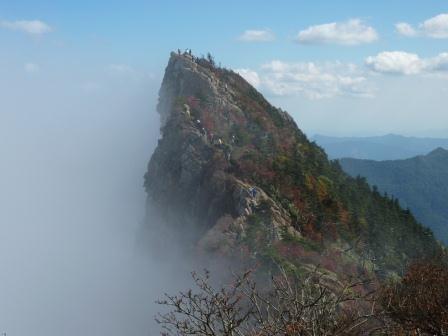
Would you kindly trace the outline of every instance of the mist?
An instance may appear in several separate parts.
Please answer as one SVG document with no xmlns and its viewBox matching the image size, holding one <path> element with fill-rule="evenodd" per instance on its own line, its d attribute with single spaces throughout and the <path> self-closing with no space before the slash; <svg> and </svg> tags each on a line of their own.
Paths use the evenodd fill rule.
<svg viewBox="0 0 448 336">
<path fill-rule="evenodd" d="M 93 83 L 77 73 L 68 71 L 55 74 L 37 73 L 27 74 L 19 72 L 6 74 L 0 82 L 0 151 L 1 163 L 0 188 L 0 331 L 12 335 L 155 335 L 153 317 L 157 309 L 154 303 L 171 285 L 169 273 L 176 269 L 173 264 L 165 266 L 149 255 L 136 251 L 137 235 L 145 214 L 145 194 L 142 186 L 144 170 L 159 137 L 159 119 L 155 111 L 159 79 L 151 76 L 113 76 L 109 73 L 99 73 Z"/>
</svg>

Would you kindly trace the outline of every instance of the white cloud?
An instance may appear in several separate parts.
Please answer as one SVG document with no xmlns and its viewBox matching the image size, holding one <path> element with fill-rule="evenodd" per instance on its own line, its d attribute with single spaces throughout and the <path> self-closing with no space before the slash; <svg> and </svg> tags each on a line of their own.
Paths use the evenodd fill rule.
<svg viewBox="0 0 448 336">
<path fill-rule="evenodd" d="M 383 73 L 407 75 L 414 75 L 424 73 L 432 73 L 448 71 L 448 53 L 443 53 L 431 58 L 421 58 L 416 54 L 399 51 L 385 51 L 387 52 L 382 52 L 377 55 L 366 58 L 365 63 L 369 68 L 376 72 Z"/>
<path fill-rule="evenodd" d="M 424 36 L 437 39 L 443 39 L 448 38 L 448 13 L 442 13 L 426 20 L 418 25 L 418 28 L 414 28 L 408 23 L 402 22 L 396 24 L 397 32 L 405 36 L 411 37 L 416 36 Z"/>
<path fill-rule="evenodd" d="M 409 37 L 415 36 L 417 35 L 417 31 L 409 24 L 404 22 L 400 22 L 400 23 L 395 24 L 396 32 L 400 34 Z"/>
<path fill-rule="evenodd" d="M 260 78 L 257 72 L 249 69 L 236 69 L 235 71 L 239 74 L 247 81 L 253 86 L 256 88 L 258 88 L 261 82 Z"/>
<path fill-rule="evenodd" d="M 329 98 L 337 96 L 347 96 L 370 97 L 373 95 L 373 91 L 366 82 L 366 79 L 356 65 L 337 62 L 320 63 L 308 62 L 291 63 L 274 60 L 262 66 L 259 76 L 260 86 L 273 94 L 282 96 L 291 95 L 302 95 L 309 99 L 316 99 Z"/>
<path fill-rule="evenodd" d="M 427 20 L 420 24 L 420 28 L 424 33 L 426 35 L 433 38 L 448 38 L 448 13 L 444 14 L 440 14 Z"/>
<path fill-rule="evenodd" d="M 0 26 L 6 29 L 24 32 L 25 33 L 36 36 L 45 34 L 51 32 L 53 29 L 49 25 L 44 22 L 37 20 L 33 20 L 29 21 L 25 20 L 21 20 L 17 21 L 1 21 Z"/>
<path fill-rule="evenodd" d="M 299 32 L 296 40 L 300 43 L 305 44 L 328 44 L 351 45 L 356 45 L 373 42 L 377 40 L 378 36 L 374 28 L 366 25 L 359 19 L 352 19 L 345 22 L 336 23 L 336 22 L 312 26 L 308 27 L 308 28 Z"/>
<path fill-rule="evenodd" d="M 36 73 L 40 71 L 40 66 L 34 63 L 29 62 L 29 63 L 24 64 L 24 70 L 28 73 Z"/>
<path fill-rule="evenodd" d="M 387 52 L 382 52 L 375 56 L 370 56 L 365 59 L 365 64 L 374 71 L 383 73 L 404 74 L 408 75 L 420 73 L 424 69 L 424 64 L 418 55 L 401 51 L 390 51 L 392 52 L 385 51 Z"/>
<path fill-rule="evenodd" d="M 428 71 L 437 72 L 448 71 L 448 53 L 444 52 L 446 53 L 441 53 L 435 57 L 429 59 L 425 61 L 426 65 L 426 70 Z"/>
<path fill-rule="evenodd" d="M 238 40 L 245 42 L 269 42 L 274 40 L 275 39 L 275 35 L 269 30 L 246 30 L 243 34 L 239 36 Z"/>
</svg>

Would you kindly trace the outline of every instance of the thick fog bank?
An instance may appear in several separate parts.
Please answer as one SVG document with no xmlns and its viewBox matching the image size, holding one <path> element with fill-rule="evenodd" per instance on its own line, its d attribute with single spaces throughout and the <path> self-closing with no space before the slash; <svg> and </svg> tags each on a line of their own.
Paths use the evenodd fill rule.
<svg viewBox="0 0 448 336">
<path fill-rule="evenodd" d="M 142 79 L 127 81 L 116 78 L 105 87 L 91 84 L 80 88 L 67 78 L 52 80 L 35 77 L 0 82 L 0 331 L 14 336 L 31 335 L 41 336 L 64 335 L 108 336 L 119 335 L 150 335 L 157 334 L 151 328 L 155 311 L 153 302 L 174 285 L 172 270 L 176 265 L 161 265 L 158 260 L 135 252 L 136 233 L 144 215 L 145 194 L 142 186 L 145 169 L 158 137 L 158 117 L 155 112 L 157 83 Z"/>
</svg>

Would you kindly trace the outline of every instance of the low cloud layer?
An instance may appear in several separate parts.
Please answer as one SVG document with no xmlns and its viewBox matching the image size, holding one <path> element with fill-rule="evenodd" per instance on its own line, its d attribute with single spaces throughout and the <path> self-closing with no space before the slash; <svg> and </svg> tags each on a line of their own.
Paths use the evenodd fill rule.
<svg viewBox="0 0 448 336">
<path fill-rule="evenodd" d="M 335 22 L 324 24 L 311 26 L 306 29 L 299 32 L 296 41 L 302 44 L 327 44 L 350 45 L 356 45 L 374 42 L 378 39 L 378 35 L 374 28 L 365 24 L 359 19 L 353 19 L 345 22 Z"/>
<path fill-rule="evenodd" d="M 266 29 L 262 30 L 247 30 L 242 33 L 239 37 L 238 40 L 244 42 L 269 42 L 275 40 L 275 36 L 272 31 L 268 30 L 269 29 Z"/>
<path fill-rule="evenodd" d="M 407 75 L 415 75 L 425 73 L 438 73 L 448 70 L 448 53 L 441 53 L 434 57 L 428 58 L 421 58 L 419 55 L 402 51 L 386 51 L 380 53 L 375 56 L 371 56 L 366 59 L 365 64 L 372 70 L 379 73 Z"/>
<path fill-rule="evenodd" d="M 279 60 L 274 60 L 264 64 L 256 70 L 247 68 L 236 69 L 237 72 L 256 88 L 275 96 L 301 96 L 313 100 L 345 96 L 350 97 L 373 98 L 378 90 L 376 83 L 375 74 L 394 75 L 424 75 L 428 77 L 437 75 L 442 79 L 448 72 L 448 52 L 441 53 L 433 57 L 423 58 L 417 54 L 401 51 L 383 51 L 374 56 L 370 56 L 365 59 L 364 66 L 336 61 L 332 62 L 287 62 Z"/>
<path fill-rule="evenodd" d="M 52 32 L 53 28 L 46 23 L 42 21 L 38 20 L 20 20 L 16 21 L 0 21 L 0 27 L 11 30 L 15 31 L 19 31 L 27 34 L 37 36 L 46 34 Z"/>
<path fill-rule="evenodd" d="M 302 62 L 292 63 L 275 60 L 262 65 L 259 73 L 246 69 L 238 71 L 243 77 L 256 87 L 260 87 L 272 94 L 280 96 L 301 95 L 309 99 L 316 99 L 329 98 L 337 96 L 344 96 L 371 97 L 373 94 L 372 88 L 367 85 L 366 80 L 361 71 L 356 65 L 337 62 L 316 63 L 314 62 Z"/>
<path fill-rule="evenodd" d="M 159 81 L 153 82 L 144 77 L 143 81 L 127 80 L 104 73 L 105 65 L 83 73 L 81 69 L 68 67 L 58 73 L 51 63 L 37 76 L 23 76 L 24 70 L 36 71 L 36 63 L 22 64 L 5 70 L 4 80 L 0 80 L 0 149 L 3 165 L 0 177 L 0 201 L 2 205 L 0 216 L 0 263 L 3 275 L 0 279 L 0 334 L 48 336 L 57 335 L 72 336 L 81 334 L 86 336 L 157 335 L 158 328 L 153 319 L 159 308 L 154 303 L 165 291 L 172 292 L 187 285 L 180 273 L 188 276 L 187 270 L 179 271 L 186 263 L 163 263 L 160 258 L 138 252 L 135 246 L 145 212 L 145 196 L 142 184 L 147 162 L 157 142 L 159 131 L 158 116 L 155 110 Z M 80 88 L 82 80 L 102 83 L 101 90 L 92 83 L 89 94 Z"/>
<path fill-rule="evenodd" d="M 437 39 L 444 39 L 448 38 L 448 13 L 442 13 L 426 20 L 414 27 L 411 24 L 404 22 L 397 23 L 395 26 L 398 33 L 404 36 L 409 37 L 422 36 Z"/>
</svg>

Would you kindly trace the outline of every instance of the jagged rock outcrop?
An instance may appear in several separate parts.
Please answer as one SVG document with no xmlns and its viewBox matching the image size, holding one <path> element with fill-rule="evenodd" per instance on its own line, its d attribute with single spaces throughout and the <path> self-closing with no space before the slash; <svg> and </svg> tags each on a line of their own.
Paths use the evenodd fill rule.
<svg viewBox="0 0 448 336">
<path fill-rule="evenodd" d="M 230 162 L 224 138 L 229 126 L 217 127 L 214 134 L 204 126 L 200 115 L 192 115 L 192 107 L 186 102 L 180 101 L 178 97 L 195 97 L 198 93 L 207 99 L 206 103 L 212 109 L 219 109 L 228 113 L 243 113 L 233 100 L 234 94 L 229 86 L 221 82 L 210 69 L 199 65 L 190 56 L 172 54 L 166 72 L 161 88 L 158 109 L 161 116 L 161 129 L 162 137 L 157 148 L 150 161 L 146 178 L 146 185 L 151 206 L 156 211 L 184 236 L 194 240 L 198 240 L 198 244 L 204 249 L 227 249 L 245 234 L 248 216 L 260 213 L 270 227 L 272 240 L 280 239 L 281 234 L 280 227 L 291 227 L 290 215 L 282 208 L 278 206 L 261 188 L 242 181 L 229 172 Z"/>
<path fill-rule="evenodd" d="M 163 219 L 161 224 L 174 230 L 184 240 L 201 249 L 230 255 L 245 248 L 251 255 L 255 254 L 283 262 L 294 268 L 301 264 L 320 264 L 337 273 L 369 266 L 371 270 L 396 270 L 410 259 L 434 253 L 440 250 L 431 233 L 391 201 L 372 191 L 362 179 L 353 179 L 344 174 L 336 162 L 329 162 L 322 149 L 309 141 L 286 112 L 273 107 L 251 86 L 240 76 L 232 71 L 216 67 L 212 59 L 200 59 L 188 54 L 172 53 L 162 83 L 158 108 L 161 118 L 161 137 L 149 164 L 144 183 L 148 196 L 148 211 Z"/>
</svg>

